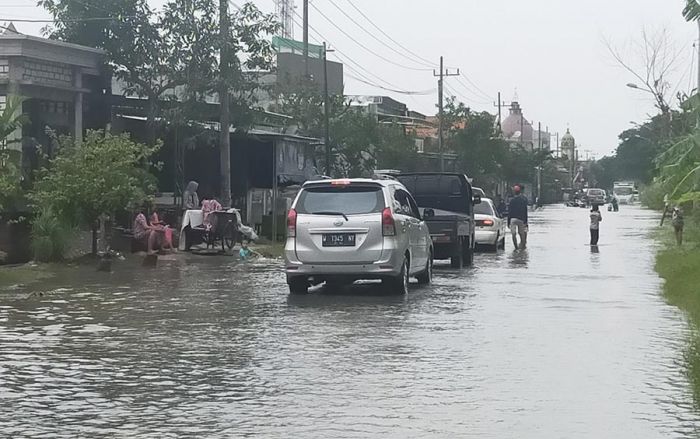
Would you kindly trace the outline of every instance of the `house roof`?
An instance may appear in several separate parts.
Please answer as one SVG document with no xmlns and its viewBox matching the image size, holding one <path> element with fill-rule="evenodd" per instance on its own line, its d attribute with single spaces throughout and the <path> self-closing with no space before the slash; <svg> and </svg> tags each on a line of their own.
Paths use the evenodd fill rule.
<svg viewBox="0 0 700 439">
<path fill-rule="evenodd" d="M 15 40 L 24 41 L 28 41 L 55 46 L 58 47 L 92 53 L 98 55 L 105 55 L 106 53 L 104 50 L 76 44 L 55 40 L 17 33 L 7 31 L 0 35 L 0 41 Z"/>
</svg>

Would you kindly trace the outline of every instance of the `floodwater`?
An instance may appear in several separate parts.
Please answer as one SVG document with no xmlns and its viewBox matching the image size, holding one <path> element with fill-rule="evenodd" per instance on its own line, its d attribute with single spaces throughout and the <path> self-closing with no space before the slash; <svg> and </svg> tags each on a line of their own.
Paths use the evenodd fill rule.
<svg viewBox="0 0 700 439">
<path fill-rule="evenodd" d="M 85 269 L 63 269 L 52 282 L 14 290 L 0 295 L 0 437 L 181 437 L 350 438 L 384 437 L 565 438 L 695 438 L 700 434 L 700 416 L 693 403 L 685 362 L 690 330 L 682 312 L 666 304 L 660 294 L 661 283 L 653 271 L 654 244 L 647 236 L 659 219 L 652 213 L 624 205 L 620 214 L 604 212 L 599 249 L 587 247 L 587 210 L 550 206 L 533 214 L 529 250 L 515 253 L 509 243 L 505 253 L 477 255 L 475 268 L 460 271 L 438 266 L 432 287 L 413 286 L 408 297 L 385 296 L 378 285 L 362 285 L 335 292 L 320 288 L 305 297 L 288 296 L 280 263 L 269 260 L 242 265 L 224 257 L 179 256 L 152 269 L 141 268 L 136 261 L 121 263 L 110 276 Z"/>
</svg>

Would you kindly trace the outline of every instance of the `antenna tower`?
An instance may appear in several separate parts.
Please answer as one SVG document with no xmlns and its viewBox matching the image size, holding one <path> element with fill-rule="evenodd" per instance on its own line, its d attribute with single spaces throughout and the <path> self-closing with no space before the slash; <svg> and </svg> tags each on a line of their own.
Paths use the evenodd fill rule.
<svg viewBox="0 0 700 439">
<path fill-rule="evenodd" d="M 283 38 L 294 39 L 294 11 L 295 9 L 294 0 L 275 0 L 275 13 L 281 25 L 280 34 Z"/>
</svg>

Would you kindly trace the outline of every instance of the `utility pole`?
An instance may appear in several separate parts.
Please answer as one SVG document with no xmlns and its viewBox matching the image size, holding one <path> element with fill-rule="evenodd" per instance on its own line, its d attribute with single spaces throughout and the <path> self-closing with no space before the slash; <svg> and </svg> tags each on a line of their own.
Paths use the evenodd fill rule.
<svg viewBox="0 0 700 439">
<path fill-rule="evenodd" d="M 497 103 L 498 111 L 498 124 L 499 134 L 503 133 L 502 132 L 502 108 L 501 93 L 499 90 L 498 95 L 498 105 Z"/>
<path fill-rule="evenodd" d="M 325 41 L 323 44 L 323 64 L 324 86 L 324 132 L 326 171 L 326 175 L 330 177 L 331 175 L 331 155 L 330 132 L 330 119 L 329 110 L 330 112 L 329 103 L 328 79 L 327 62 L 327 45 Z"/>
<path fill-rule="evenodd" d="M 494 108 L 495 106 L 498 110 L 498 124 L 499 134 L 503 135 L 502 134 L 502 107 L 510 104 L 501 100 L 501 92 L 498 92 L 498 102 L 494 103 Z"/>
<path fill-rule="evenodd" d="M 537 167 L 537 204 L 541 203 L 541 183 L 542 163 L 540 155 L 540 160 Z M 540 154 L 542 150 L 542 139 L 541 122 L 538 122 L 538 150 Z"/>
<path fill-rule="evenodd" d="M 498 131 L 500 134 L 501 130 L 501 93 L 499 90 L 498 95 Z"/>
<path fill-rule="evenodd" d="M 439 127 L 438 139 L 439 155 L 441 173 L 445 171 L 444 154 L 444 79 L 446 77 L 453 76 L 457 76 L 461 73 L 458 68 L 456 73 L 450 73 L 448 69 L 447 72 L 444 68 L 444 59 L 442 55 L 440 58 L 440 73 L 433 72 L 434 77 L 439 77 L 438 84 Z"/>
<path fill-rule="evenodd" d="M 220 108 L 220 154 L 221 202 L 223 207 L 227 209 L 231 207 L 231 168 L 230 145 L 230 121 L 229 92 L 228 81 L 230 77 L 229 29 L 230 23 L 229 24 L 228 0 L 219 0 L 219 11 L 221 48 L 220 55 L 220 70 L 219 74 L 220 86 L 219 94 Z"/>
<path fill-rule="evenodd" d="M 305 80 L 309 79 L 310 72 L 309 67 L 309 0 L 303 0 L 303 53 L 305 73 Z"/>
<path fill-rule="evenodd" d="M 520 110 L 521 111 L 520 118 L 521 125 L 520 136 L 520 143 L 522 148 L 525 149 L 524 138 L 524 117 L 522 111 L 522 106 Z"/>
</svg>

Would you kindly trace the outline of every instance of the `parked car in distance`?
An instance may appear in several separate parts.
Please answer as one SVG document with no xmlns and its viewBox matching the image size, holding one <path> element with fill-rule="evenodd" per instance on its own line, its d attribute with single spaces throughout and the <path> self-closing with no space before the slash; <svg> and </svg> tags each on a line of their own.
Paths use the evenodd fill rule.
<svg viewBox="0 0 700 439">
<path fill-rule="evenodd" d="M 505 249 L 505 245 L 507 233 L 507 221 L 499 215 L 492 200 L 487 198 L 482 198 L 481 203 L 474 206 L 476 230 L 476 245 L 485 246 L 492 250 Z"/>
<path fill-rule="evenodd" d="M 599 205 L 605 205 L 607 197 L 605 190 L 597 188 L 589 188 L 586 192 L 586 198 L 588 206 Z"/>
<path fill-rule="evenodd" d="M 482 198 L 482 199 L 487 197 L 486 196 L 485 193 L 483 189 L 478 187 L 472 187 L 472 191 L 474 196 L 478 196 Z"/>
<path fill-rule="evenodd" d="M 305 294 L 312 283 L 342 284 L 367 279 L 381 279 L 393 292 L 406 294 L 410 275 L 416 277 L 420 284 L 429 284 L 432 278 L 433 246 L 428 228 L 422 218 L 415 200 L 401 183 L 393 179 L 342 179 L 306 182 L 302 187 L 288 213 L 285 253 L 285 270 L 290 291 L 294 294 Z"/>
<path fill-rule="evenodd" d="M 480 203 L 480 197 L 474 194 L 468 177 L 464 174 L 454 173 L 425 172 L 421 173 L 403 173 L 396 176 L 415 198 L 429 228 L 434 247 L 434 259 L 450 259 L 452 268 L 460 268 L 472 265 L 475 243 L 474 205 Z"/>
</svg>

